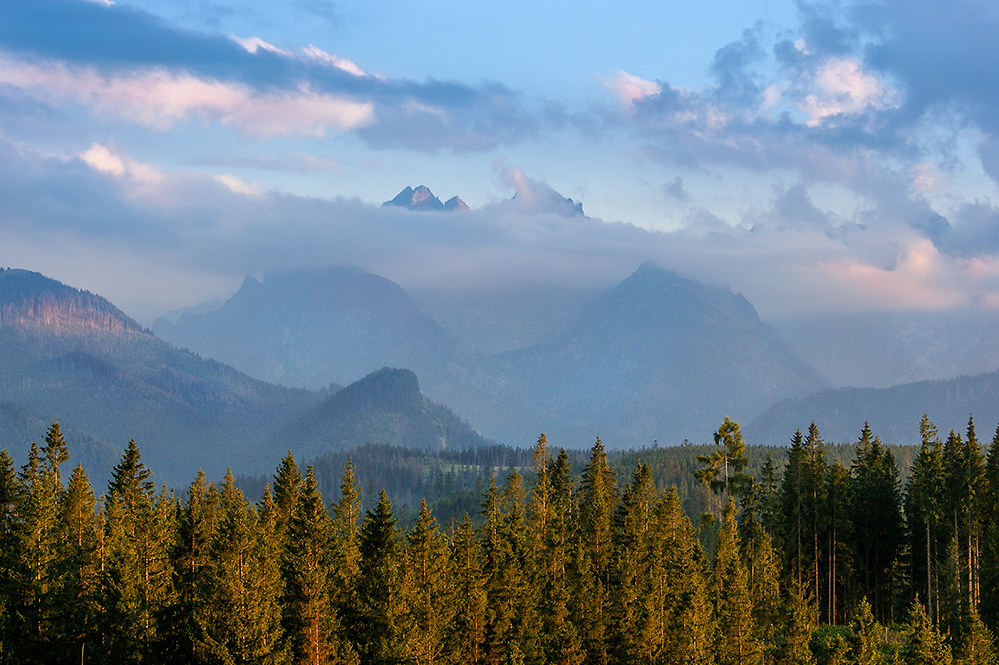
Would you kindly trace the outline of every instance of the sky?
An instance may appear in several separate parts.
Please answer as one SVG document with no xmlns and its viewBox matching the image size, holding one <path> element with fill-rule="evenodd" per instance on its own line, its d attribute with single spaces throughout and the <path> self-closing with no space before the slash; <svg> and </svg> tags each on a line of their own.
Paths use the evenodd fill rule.
<svg viewBox="0 0 999 665">
<path fill-rule="evenodd" d="M 887 2 L 791 2 L 775 0 L 337 2 L 328 0 L 12 0 L 0 3 L 0 266 L 27 268 L 104 296 L 146 325 L 162 312 L 233 294 L 247 273 L 356 264 L 417 291 L 613 285 L 646 261 L 744 294 L 766 320 L 873 311 L 942 311 L 999 306 L 999 4 L 978 0 Z M 472 207 L 471 213 L 417 213 L 380 206 L 404 188 L 422 183 L 443 199 L 458 195 Z"/>
</svg>

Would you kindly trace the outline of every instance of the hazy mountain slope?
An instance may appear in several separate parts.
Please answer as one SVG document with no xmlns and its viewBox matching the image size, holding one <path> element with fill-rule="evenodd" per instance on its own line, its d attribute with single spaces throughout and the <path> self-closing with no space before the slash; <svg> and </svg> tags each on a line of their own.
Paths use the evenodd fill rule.
<svg viewBox="0 0 999 665">
<path fill-rule="evenodd" d="M 785 444 L 797 428 L 805 431 L 813 420 L 826 440 L 840 442 L 856 441 L 865 421 L 869 422 L 873 432 L 889 443 L 914 444 L 919 443 L 919 422 L 926 412 L 944 436 L 952 429 L 964 432 L 970 415 L 974 415 L 980 440 L 989 440 L 999 421 L 999 371 L 975 376 L 966 376 L 946 381 L 922 381 L 884 389 L 862 388 L 842 388 L 823 391 L 801 399 L 785 400 L 774 405 L 744 427 L 747 440 L 755 444 Z"/>
<path fill-rule="evenodd" d="M 627 279 L 594 302 L 571 327 L 547 343 L 483 361 L 496 389 L 497 399 L 479 412 L 453 395 L 444 400 L 489 433 L 523 442 L 545 430 L 556 445 L 585 446 L 598 434 L 615 447 L 651 445 L 654 440 L 673 444 L 685 438 L 702 442 L 726 415 L 747 420 L 780 398 L 811 393 L 824 385 L 818 374 L 794 355 L 771 328 L 761 322 L 752 306 L 740 295 L 696 283 L 646 263 Z"/>
<path fill-rule="evenodd" d="M 202 466 L 209 474 L 220 474 L 228 464 L 238 465 L 241 450 L 293 414 L 297 415 L 320 399 L 319 394 L 273 386 L 248 377 L 227 366 L 177 350 L 153 336 L 104 299 L 26 270 L 0 270 L 0 400 L 50 421 L 58 417 L 67 431 L 76 428 L 120 451 L 131 437 L 136 439 L 150 466 L 163 476 L 185 478 Z"/>
<path fill-rule="evenodd" d="M 815 367 L 835 386 L 869 387 L 881 388 L 924 380 L 942 380 L 999 369 L 999 314 L 988 310 L 966 309 L 943 312 L 879 312 L 817 317 L 776 322 L 774 326 L 801 357 Z"/>
<path fill-rule="evenodd" d="M 308 458 L 369 443 L 386 444 L 435 450 L 473 448 L 496 443 L 483 437 L 448 408 L 427 399 L 421 394 L 417 377 L 413 372 L 403 369 L 383 368 L 328 397 L 310 409 L 266 448 L 273 449 L 285 441 L 293 441 L 297 455 Z"/>
<path fill-rule="evenodd" d="M 8 446 L 20 465 L 31 439 L 41 441 L 49 423 L 58 417 L 70 440 L 72 456 L 91 468 L 95 480 L 106 476 L 130 438 L 136 438 L 146 462 L 163 481 L 184 484 L 202 467 L 210 477 L 220 477 L 228 466 L 242 473 L 268 472 L 289 449 L 301 458 L 375 442 L 429 447 L 471 447 L 489 443 L 450 410 L 421 396 L 416 376 L 408 370 L 382 370 L 340 393 L 281 387 L 253 379 L 224 364 L 181 351 L 150 334 L 104 299 L 25 270 L 4 270 L 0 272 L 0 445 Z"/>
<path fill-rule="evenodd" d="M 411 368 L 426 382 L 433 382 L 456 352 L 456 345 L 440 325 L 423 315 L 407 294 L 395 283 L 357 268 L 342 267 L 316 271 L 291 271 L 266 274 L 262 283 L 248 276 L 239 291 L 215 311 L 202 315 L 184 314 L 174 326 L 162 319 L 153 324 L 155 332 L 171 343 L 230 364 L 257 378 L 285 385 L 318 388 L 334 383 L 349 384 L 382 367 L 389 366 Z"/>
<path fill-rule="evenodd" d="M 44 417 L 24 407 L 5 402 L 0 404 L 0 449 L 6 449 L 19 465 L 26 462 L 31 443 L 35 442 L 42 446 L 47 432 L 53 421 L 51 417 Z M 60 423 L 61 431 L 72 444 L 70 452 L 71 456 L 67 468 L 75 468 L 76 464 L 81 464 L 90 471 L 90 480 L 95 487 L 103 487 L 109 479 L 112 468 L 119 461 L 121 450 L 75 427 Z"/>
</svg>

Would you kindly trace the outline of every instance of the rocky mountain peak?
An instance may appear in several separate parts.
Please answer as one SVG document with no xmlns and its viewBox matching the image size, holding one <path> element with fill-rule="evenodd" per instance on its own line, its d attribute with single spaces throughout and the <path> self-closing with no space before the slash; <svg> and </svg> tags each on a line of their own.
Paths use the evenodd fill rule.
<svg viewBox="0 0 999 665">
<path fill-rule="evenodd" d="M 456 195 L 444 203 L 424 184 L 414 188 L 408 186 L 392 199 L 383 203 L 383 207 L 390 206 L 401 207 L 416 211 L 467 211 L 471 209 Z"/>
</svg>

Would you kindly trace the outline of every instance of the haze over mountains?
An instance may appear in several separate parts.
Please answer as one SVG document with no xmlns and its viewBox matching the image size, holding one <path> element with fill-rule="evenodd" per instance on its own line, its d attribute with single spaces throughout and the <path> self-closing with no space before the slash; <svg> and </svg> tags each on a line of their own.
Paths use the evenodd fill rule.
<svg viewBox="0 0 999 665">
<path fill-rule="evenodd" d="M 814 419 L 829 441 L 852 441 L 866 419 L 887 442 L 913 443 L 920 415 L 928 411 L 943 430 L 962 426 L 973 412 L 984 430 L 999 419 L 999 373 L 883 389 L 836 388 L 802 360 L 741 294 L 695 282 L 647 262 L 614 288 L 568 308 L 520 348 L 490 353 L 427 316 L 399 284 L 351 266 L 269 273 L 260 280 L 248 276 L 239 291 L 212 311 L 156 321 L 154 335 L 102 298 L 25 270 L 0 270 L 0 442 L 22 459 L 29 439 L 40 440 L 47 424 L 57 417 L 74 440 L 76 460 L 107 470 L 129 438 L 137 438 L 150 464 L 164 478 L 186 478 L 199 468 L 216 477 L 231 465 L 237 472 L 264 473 L 289 449 L 305 459 L 371 442 L 431 448 L 474 448 L 496 441 L 524 447 L 544 431 L 553 445 L 585 449 L 598 435 L 613 449 L 707 441 L 725 415 L 744 423 L 749 442 L 779 445 Z M 967 329 L 966 355 L 971 358 L 993 338 L 986 329 Z"/>
<path fill-rule="evenodd" d="M 165 340 L 228 363 L 254 376 L 294 386 L 319 387 L 332 382 L 349 383 L 384 365 L 413 369 L 429 397 L 448 405 L 488 435 L 518 445 L 528 445 L 542 430 L 561 445 L 584 448 L 598 435 L 617 447 L 702 438 L 714 422 L 728 416 L 749 418 L 779 399 L 807 394 L 826 386 L 820 376 L 795 356 L 745 299 L 724 289 L 703 286 L 647 263 L 621 284 L 588 304 L 570 324 L 541 342 L 503 353 L 481 353 L 451 336 L 419 311 L 398 285 L 351 267 L 266 275 L 262 283 L 248 277 L 237 294 L 213 313 L 183 315 L 175 325 L 160 319 L 153 327 Z"/>
<path fill-rule="evenodd" d="M 351 388 L 352 404 L 365 406 L 346 417 L 329 400 L 340 387 L 318 391 L 284 387 L 252 378 L 226 365 L 177 349 L 151 334 L 100 296 L 69 287 L 27 270 L 0 270 L 0 415 L 0 441 L 22 462 L 30 440 L 41 441 L 48 423 L 58 418 L 73 440 L 73 458 L 100 473 L 108 473 L 130 437 L 139 441 L 146 463 L 165 479 L 185 481 L 200 468 L 217 478 L 230 466 L 238 473 L 268 471 L 289 448 L 298 455 L 316 454 L 322 447 L 355 446 L 385 438 L 386 422 L 392 422 L 392 435 L 413 445 L 473 447 L 489 443 L 442 406 L 425 401 L 414 377 L 392 382 L 372 380 Z M 306 414 L 321 415 L 324 423 L 312 429 L 313 437 L 290 437 L 286 433 L 298 431 Z M 376 391 L 377 397 L 364 397 L 368 390 Z"/>
</svg>

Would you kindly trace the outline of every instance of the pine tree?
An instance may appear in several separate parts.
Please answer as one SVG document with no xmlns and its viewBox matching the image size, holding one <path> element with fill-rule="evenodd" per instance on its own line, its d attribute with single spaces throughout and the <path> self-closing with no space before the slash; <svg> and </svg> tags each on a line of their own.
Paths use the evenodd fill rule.
<svg viewBox="0 0 999 665">
<path fill-rule="evenodd" d="M 613 513 L 617 498 L 616 477 L 608 462 L 606 453 L 601 442 L 598 438 L 591 450 L 589 462 L 583 469 L 580 486 L 579 523 L 580 560 L 577 566 L 577 599 L 583 640 L 587 655 L 587 662 L 593 665 L 604 665 L 608 660 L 608 629 L 612 618 L 609 614 L 609 592 L 613 543 Z"/>
<path fill-rule="evenodd" d="M 465 520 L 457 527 L 451 542 L 455 578 L 456 598 L 455 618 L 447 651 L 453 654 L 453 662 L 475 664 L 482 662 L 485 638 L 487 603 L 479 557 L 479 546 L 470 517 L 465 514 Z"/>
<path fill-rule="evenodd" d="M 365 513 L 360 532 L 360 545 L 361 559 L 358 591 L 362 622 L 358 641 L 363 661 L 371 664 L 394 663 L 403 658 L 405 637 L 403 620 L 407 610 L 402 588 L 401 553 L 396 519 L 393 514 L 392 505 L 383 488 L 375 507 Z"/>
<path fill-rule="evenodd" d="M 405 649 L 407 659 L 420 665 L 433 665 L 443 660 L 447 632 L 451 629 L 454 608 L 453 585 L 453 573 L 446 540 L 440 532 L 427 504 L 423 499 L 416 523 L 406 538 L 407 544 L 405 555 L 409 614 Z"/>
<path fill-rule="evenodd" d="M 162 647 L 161 620 L 169 615 L 175 601 L 170 552 L 175 548 L 177 501 L 164 488 L 158 495 L 149 479 L 150 473 L 142 462 L 137 445 L 131 440 L 119 464 L 114 468 L 107 495 L 104 578 L 103 583 L 106 607 L 104 633 L 108 643 L 102 647 L 118 662 L 139 663 L 158 662 Z"/>
<path fill-rule="evenodd" d="M 714 434 L 715 445 L 723 447 L 710 455 L 697 457 L 697 461 L 706 466 L 695 472 L 695 476 L 701 483 L 710 487 L 713 492 L 724 500 L 733 497 L 738 500 L 752 485 L 752 477 L 744 472 L 748 462 L 746 455 L 746 446 L 742 439 L 740 426 L 726 416 L 719 428 Z"/>
<path fill-rule="evenodd" d="M 946 522 L 944 515 L 944 486 L 943 453 L 937 430 L 929 418 L 925 413 L 920 424 L 921 444 L 906 489 L 905 510 L 910 546 L 911 595 L 924 595 L 931 620 L 935 620 L 939 615 L 935 572 L 942 527 Z"/>
<path fill-rule="evenodd" d="M 218 662 L 238 664 L 290 662 L 290 652 L 283 638 L 277 581 L 280 575 L 278 563 L 267 557 L 255 512 L 235 486 L 231 473 L 226 474 L 219 493 L 218 525 L 212 536 L 210 550 L 213 563 L 211 570 L 211 594 L 206 601 L 211 609 L 200 648 Z"/>
<path fill-rule="evenodd" d="M 333 571 L 330 543 L 332 524 L 318 489 L 313 470 L 310 465 L 300 489 L 295 493 L 296 501 L 286 524 L 286 544 L 281 566 L 284 585 L 283 620 L 294 662 L 316 665 L 333 661 L 337 655 L 338 624 L 332 597 Z"/>
<path fill-rule="evenodd" d="M 907 665 L 950 665 L 952 661 L 951 649 L 929 619 L 922 604 L 917 600 L 912 607 L 908 624 L 908 641 L 903 648 L 901 654 L 903 662 Z"/>
<path fill-rule="evenodd" d="M 719 535 L 714 570 L 713 593 L 719 629 L 716 647 L 718 662 L 722 665 L 749 665 L 762 662 L 762 646 L 757 638 L 758 632 L 755 623 L 747 573 L 741 559 L 737 531 L 734 502 L 730 499 Z"/>
<path fill-rule="evenodd" d="M 55 565 L 56 584 L 53 623 L 57 646 L 55 659 L 62 662 L 83 661 L 88 653 L 99 653 L 100 641 L 99 637 L 101 602 L 99 550 L 102 544 L 103 526 L 96 511 L 96 498 L 86 473 L 78 464 L 70 477 L 66 490 L 61 495 L 59 505 L 60 518 L 57 527 L 57 559 Z"/>
</svg>

